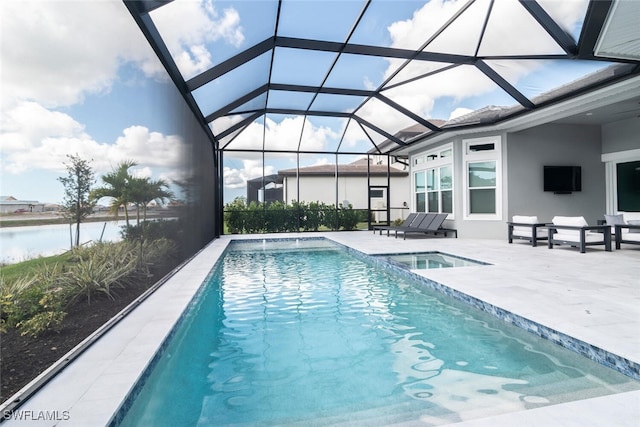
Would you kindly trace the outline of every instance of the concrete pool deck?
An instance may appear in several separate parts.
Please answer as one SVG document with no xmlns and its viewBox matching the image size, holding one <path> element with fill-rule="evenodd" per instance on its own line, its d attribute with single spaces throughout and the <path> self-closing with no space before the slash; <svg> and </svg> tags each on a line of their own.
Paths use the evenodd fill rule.
<svg viewBox="0 0 640 427">
<path fill-rule="evenodd" d="M 14 416 L 22 416 L 23 420 L 7 420 L 5 426 L 100 426 L 108 423 L 228 243 L 232 239 L 274 237 L 325 237 L 368 254 L 437 251 L 486 262 L 493 265 L 448 269 L 422 270 L 419 274 L 461 292 L 583 341 L 636 363 L 640 361 L 640 246 L 624 245 L 622 249 L 606 252 L 598 248 L 588 248 L 584 255 L 574 248 L 557 247 L 550 251 L 544 245 L 534 248 L 523 242 L 509 245 L 504 241 L 414 237 L 404 240 L 364 231 L 350 232 L 239 236 L 224 236 L 208 246 L 145 301 L 18 408 Z M 637 426 L 640 418 L 640 390 L 506 414 L 468 420 L 455 425 L 477 426 L 514 425 L 523 426 L 546 425 L 579 426 L 596 425 Z"/>
</svg>

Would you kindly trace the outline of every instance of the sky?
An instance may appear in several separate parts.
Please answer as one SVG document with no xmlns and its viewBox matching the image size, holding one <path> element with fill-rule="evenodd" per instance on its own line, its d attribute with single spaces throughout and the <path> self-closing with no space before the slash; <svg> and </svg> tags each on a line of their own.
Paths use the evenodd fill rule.
<svg viewBox="0 0 640 427">
<path fill-rule="evenodd" d="M 185 177 L 178 166 L 182 140 L 171 127 L 171 121 L 147 107 L 150 102 L 156 105 L 166 102 L 171 82 L 122 1 L 4 0 L 0 4 L 0 91 L 1 195 L 49 203 L 61 203 L 64 189 L 57 178 L 66 175 L 67 154 L 75 154 L 91 162 L 98 178 L 124 160 L 137 161 L 133 174 L 171 182 Z M 236 2 L 209 0 L 177 1 L 150 13 L 186 80 L 273 34 L 275 2 Z M 487 105 L 487 95 L 499 103 L 510 102 L 495 91 L 482 75 L 462 67 L 448 79 L 424 79 L 386 91 L 385 95 L 425 117 L 448 119 Z M 376 1 L 351 40 L 355 44 L 381 43 L 390 47 L 413 48 L 424 43 L 425 33 L 439 27 L 463 2 L 434 0 L 429 3 Z M 362 1 L 334 1 L 330 17 L 321 2 L 284 1 L 279 35 L 342 41 L 362 7 Z M 384 59 L 343 56 L 326 84 L 341 87 L 375 88 L 397 68 L 398 62 Z M 303 126 L 301 117 L 274 116 L 253 124 L 233 142 L 235 148 L 262 147 L 262 134 L 281 150 L 297 146 Z M 221 78 L 193 95 L 200 96 L 205 116 L 238 94 L 232 90 L 248 91 L 265 83 L 259 78 L 270 61 L 262 57 L 238 70 L 232 84 Z M 243 194 L 247 179 L 276 172 L 280 168 L 296 167 L 291 157 L 273 155 L 264 166 L 258 157 L 228 155 L 225 164 L 225 194 Z M 299 51 L 277 49 L 276 56 L 282 60 L 273 70 L 274 81 L 316 84 L 331 57 L 308 57 Z M 343 135 L 345 120 L 312 117 L 304 126 L 304 145 L 311 150 L 332 150 Z M 498 64 L 512 82 L 520 84 L 524 92 L 535 94 L 551 84 L 540 63 Z M 468 30 L 449 33 L 434 41 L 433 50 L 455 47 L 465 54 L 476 17 L 483 14 L 489 0 L 479 0 L 461 23 Z M 574 34 L 585 9 L 586 0 L 543 0 L 542 4 Z M 374 100 L 358 111 L 362 118 L 380 123 L 393 133 L 411 124 Z M 512 30 L 526 25 L 525 16 L 513 9 L 509 2 L 501 1 L 492 19 L 504 19 Z M 343 148 L 366 150 L 364 136 L 356 127 L 347 131 Z M 486 52 L 504 53 L 504 33 L 487 34 Z M 407 68 L 395 78 L 403 81 L 433 68 L 436 64 L 423 63 Z M 333 162 L 333 156 L 315 155 L 301 160 L 303 166 Z M 530 47 L 531 41 L 525 37 L 509 46 L 516 51 Z M 543 53 L 554 47 L 546 40 L 536 40 L 535 44 Z M 347 112 L 361 101 L 341 98 Z M 213 127 L 223 128 L 234 118 L 217 120 Z M 211 103 L 209 93 L 215 93 L 218 104 Z M 332 18 L 331 33 L 323 20 Z M 269 103 L 280 102 L 274 93 Z"/>
</svg>

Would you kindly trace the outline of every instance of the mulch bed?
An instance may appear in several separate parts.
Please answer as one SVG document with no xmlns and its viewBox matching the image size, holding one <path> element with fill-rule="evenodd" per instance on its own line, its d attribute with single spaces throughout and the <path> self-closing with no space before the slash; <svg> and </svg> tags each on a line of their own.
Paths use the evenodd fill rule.
<svg viewBox="0 0 640 427">
<path fill-rule="evenodd" d="M 148 287 L 145 283 L 116 290 L 117 295 L 114 301 L 104 296 L 96 296 L 89 305 L 86 300 L 75 301 L 67 310 L 67 314 L 59 330 L 47 332 L 36 338 L 21 336 L 19 332 L 12 329 L 0 335 L 0 403 L 9 398 L 96 330 L 144 292 Z M 161 274 L 154 277 L 162 277 Z"/>
</svg>

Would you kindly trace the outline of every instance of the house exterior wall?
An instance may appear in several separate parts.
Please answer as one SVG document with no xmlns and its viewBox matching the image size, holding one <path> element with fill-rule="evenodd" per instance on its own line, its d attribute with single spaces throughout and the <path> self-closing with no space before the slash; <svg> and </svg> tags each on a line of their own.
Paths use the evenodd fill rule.
<svg viewBox="0 0 640 427">
<path fill-rule="evenodd" d="M 619 189 L 618 178 L 618 168 L 620 164 L 627 164 L 631 162 L 640 162 L 640 118 L 636 117 L 626 120 L 622 120 L 602 126 L 602 161 L 605 165 L 606 183 L 606 214 L 614 214 L 624 210 L 628 210 L 631 204 L 631 210 L 640 205 L 640 191 L 635 187 L 628 188 L 628 181 L 623 191 Z M 618 197 L 620 190 L 624 196 L 623 206 L 620 206 Z"/>
<path fill-rule="evenodd" d="M 640 118 L 636 117 L 631 119 L 616 122 L 608 124 L 602 126 L 602 152 L 603 154 L 640 149 Z"/>
<path fill-rule="evenodd" d="M 336 196 L 336 181 L 334 176 L 300 176 L 299 181 L 299 197 L 296 177 L 285 177 L 283 184 L 283 200 L 288 204 L 295 200 L 303 202 L 323 202 L 327 204 L 340 204 L 347 200 L 356 209 L 368 209 L 368 182 L 366 176 L 345 176 L 339 177 Z M 403 209 L 403 203 L 409 203 L 409 191 L 410 187 L 409 176 L 404 177 L 390 177 L 390 190 L 391 220 L 407 217 L 407 209 Z M 387 186 L 387 178 L 374 176 L 369 181 L 370 185 Z M 383 204 L 371 208 L 384 208 Z"/>
<path fill-rule="evenodd" d="M 457 138 L 437 144 L 410 154 L 411 166 L 411 176 L 414 176 L 415 167 L 413 159 L 431 151 L 440 149 L 450 144 L 453 146 L 453 213 L 449 215 L 443 226 L 457 229 L 459 237 L 472 238 L 501 238 L 505 235 L 506 191 L 506 175 L 504 171 L 506 167 L 505 154 L 506 147 L 504 134 L 496 133 L 482 133 L 466 135 L 462 138 Z M 496 154 L 501 158 L 502 169 L 500 173 L 501 178 L 500 183 L 502 188 L 501 197 L 498 203 L 499 211 L 495 213 L 496 219 L 486 220 L 474 219 L 470 216 L 465 215 L 465 199 L 466 195 L 465 180 L 466 168 L 464 151 L 465 153 L 465 141 L 488 138 L 499 141 L 500 149 Z M 411 201 L 411 211 L 417 210 L 412 186 L 410 193 Z"/>
<path fill-rule="evenodd" d="M 10 202 L 4 202 L 0 203 L 0 213 L 15 213 L 16 211 L 23 212 L 44 212 L 44 203 L 15 200 L 17 201 Z"/>
<path fill-rule="evenodd" d="M 507 143 L 508 183 L 507 197 L 508 201 L 507 217 L 510 218 L 514 215 L 537 215 L 540 221 L 549 222 L 554 215 L 573 216 L 584 216 L 588 223 L 594 225 L 603 217 L 605 210 L 605 168 L 601 161 L 602 147 L 599 126 L 549 124 L 509 134 Z M 543 191 L 543 165 L 561 165 L 582 166 L 582 191 L 569 194 L 557 194 Z"/>
<path fill-rule="evenodd" d="M 473 238 L 506 239 L 506 222 L 514 215 L 537 215 L 542 222 L 549 222 L 555 215 L 584 216 L 589 223 L 595 225 L 605 212 L 605 167 L 601 160 L 603 146 L 600 127 L 553 124 L 546 124 L 518 132 L 506 133 L 480 133 L 459 138 L 412 153 L 412 157 L 430 151 L 439 146 L 452 143 L 454 148 L 453 163 L 454 213 L 448 217 L 445 226 L 457 229 L 460 237 Z M 495 219 L 483 220 L 473 220 L 465 217 L 465 189 L 464 185 L 466 170 L 464 154 L 466 140 L 491 136 L 501 138 L 501 165 L 502 205 Z M 543 191 L 543 165 L 576 165 L 582 167 L 582 191 L 564 195 Z M 411 210 L 415 211 L 415 204 L 412 199 Z M 413 188 L 409 195 L 413 199 Z"/>
</svg>

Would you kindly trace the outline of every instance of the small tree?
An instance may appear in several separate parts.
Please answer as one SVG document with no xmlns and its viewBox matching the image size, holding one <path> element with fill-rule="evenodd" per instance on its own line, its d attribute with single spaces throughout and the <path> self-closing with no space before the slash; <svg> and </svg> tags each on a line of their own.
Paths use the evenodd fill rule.
<svg viewBox="0 0 640 427">
<path fill-rule="evenodd" d="M 95 203 L 89 197 L 92 185 L 95 183 L 94 172 L 88 161 L 82 159 L 77 155 L 66 155 L 69 159 L 69 163 L 65 163 L 66 168 L 68 173 L 68 177 L 59 177 L 58 180 L 64 185 L 64 199 L 62 203 L 65 213 L 65 218 L 69 219 L 71 223 L 75 222 L 76 226 L 75 246 L 78 246 L 80 241 L 80 225 L 83 219 L 92 213 Z"/>
<path fill-rule="evenodd" d="M 90 195 L 91 200 L 97 201 L 104 197 L 112 197 L 111 210 L 117 220 L 119 209 L 123 205 L 126 225 L 129 226 L 129 219 L 127 206 L 131 201 L 128 192 L 129 183 L 133 178 L 129 173 L 128 169 L 138 164 L 132 160 L 124 160 L 114 170 L 107 174 L 102 176 L 102 180 L 104 186 L 94 189 Z"/>
</svg>

